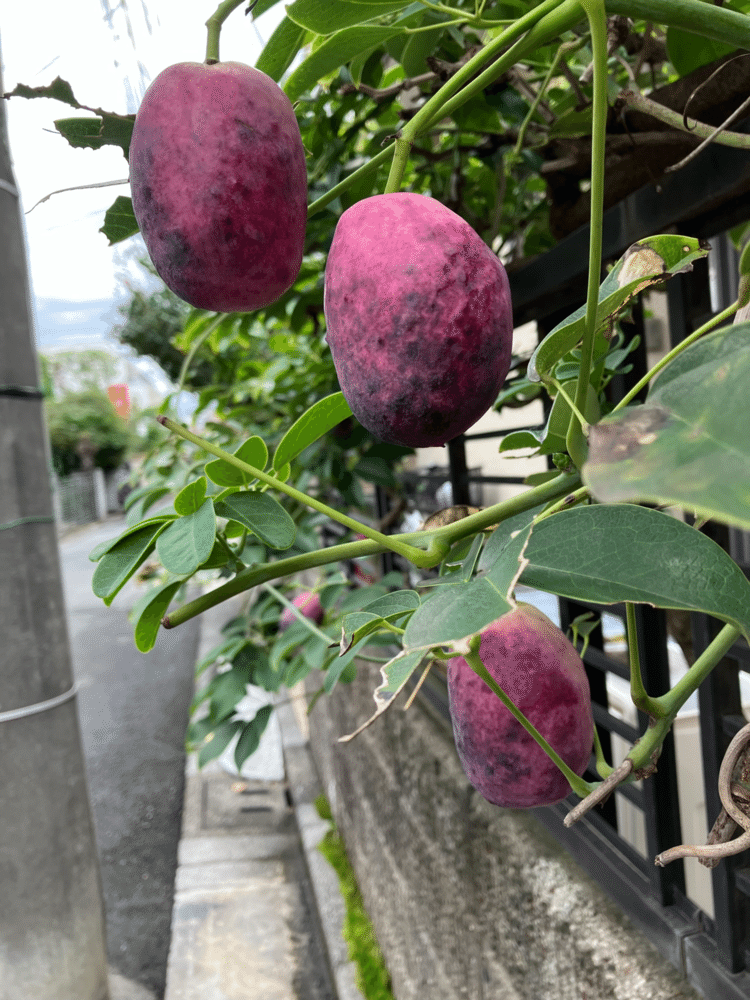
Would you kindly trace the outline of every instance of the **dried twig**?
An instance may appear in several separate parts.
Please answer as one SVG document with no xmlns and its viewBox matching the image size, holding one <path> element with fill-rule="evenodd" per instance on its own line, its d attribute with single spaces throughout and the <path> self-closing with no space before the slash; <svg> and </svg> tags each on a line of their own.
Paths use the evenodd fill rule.
<svg viewBox="0 0 750 1000">
<path fill-rule="evenodd" d="M 617 786 L 623 782 L 633 771 L 633 761 L 627 757 L 601 784 L 567 814 L 564 819 L 564 826 L 570 827 L 596 805 L 605 802 Z"/>
<path fill-rule="evenodd" d="M 723 808 L 705 845 L 681 845 L 661 853 L 655 859 L 655 864 L 662 867 L 674 860 L 686 857 L 696 857 L 708 867 L 714 867 L 722 858 L 735 855 L 750 847 L 750 733 L 750 723 L 739 731 L 729 745 L 721 765 L 718 781 L 718 789 Z M 731 839 L 738 825 L 744 831 L 738 838 Z"/>
</svg>

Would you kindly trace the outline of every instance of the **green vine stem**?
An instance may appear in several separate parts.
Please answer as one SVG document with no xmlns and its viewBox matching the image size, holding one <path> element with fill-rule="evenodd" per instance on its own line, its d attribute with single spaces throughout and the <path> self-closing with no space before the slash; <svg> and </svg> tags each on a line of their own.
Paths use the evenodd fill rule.
<svg viewBox="0 0 750 1000">
<path fill-rule="evenodd" d="M 214 320 L 210 322 L 206 328 L 194 341 L 184 359 L 179 374 L 177 389 L 178 393 L 182 391 L 186 380 L 190 365 L 197 352 L 203 345 L 218 326 L 224 321 L 226 314 L 219 314 Z"/>
<path fill-rule="evenodd" d="M 591 168 L 589 264 L 585 322 L 578 379 L 576 387 L 575 406 L 572 411 L 566 439 L 568 454 L 579 469 L 586 459 L 588 451 L 584 428 L 576 414 L 576 408 L 585 418 L 597 325 L 597 317 L 602 260 L 602 231 L 604 204 L 604 162 L 608 106 L 607 95 L 607 32 L 606 15 L 603 0 L 580 0 L 588 19 L 591 35 L 593 58 L 593 110 Z"/>
<path fill-rule="evenodd" d="M 221 30 L 224 22 L 231 13 L 245 1 L 243 0 L 224 0 L 205 23 L 208 31 L 205 63 L 210 65 L 219 62 L 219 42 Z"/>
<path fill-rule="evenodd" d="M 595 785 L 588 783 L 574 772 L 557 753 L 496 682 L 489 672 L 479 656 L 478 648 L 480 640 L 478 636 L 470 643 L 470 650 L 461 654 L 467 663 L 498 697 L 519 723 L 532 737 L 535 741 L 565 776 L 574 792 L 583 799 L 594 790 Z"/>
<path fill-rule="evenodd" d="M 175 627 L 234 596 L 268 581 L 281 578 L 323 565 L 382 553 L 389 550 L 375 541 L 360 540 L 290 557 L 241 571 L 230 581 L 178 608 L 163 619 L 162 623 L 165 628 Z M 427 556 L 434 550 L 432 566 L 437 564 L 455 541 L 500 522 L 519 513 L 563 496 L 580 484 L 580 476 L 564 474 L 549 482 L 462 520 L 430 532 L 414 532 L 398 536 L 402 542 L 428 540 Z"/>
<path fill-rule="evenodd" d="M 515 63 L 518 57 L 515 45 L 501 56 L 503 49 L 555 9 L 573 2 L 570 0 L 543 0 L 545 1 L 518 19 L 469 60 L 427 101 L 404 127 L 396 140 L 393 161 L 384 194 L 399 191 L 412 142 L 437 121 L 448 116 L 455 106 L 465 103 L 472 95 Z M 497 56 L 500 56 L 482 75 L 482 79 L 489 74 L 489 79 L 480 84 L 477 78 L 471 87 L 467 86 L 478 71 Z M 448 108 L 449 99 L 459 97 L 458 104 Z"/>
<path fill-rule="evenodd" d="M 732 316 L 737 310 L 739 306 L 739 300 L 731 305 L 705 323 L 682 341 L 671 350 L 647 372 L 625 396 L 616 404 L 611 412 L 613 413 L 623 408 L 668 364 L 683 351 L 702 336 Z"/>
<path fill-rule="evenodd" d="M 653 700 L 663 712 L 670 725 L 681 707 L 696 690 L 741 635 L 741 630 L 733 625 L 725 624 L 707 648 L 695 661 L 685 674 L 669 692 Z"/>
<path fill-rule="evenodd" d="M 663 718 L 667 713 L 661 705 L 647 694 L 642 677 L 637 637 L 635 606 L 632 602 L 626 602 L 627 643 L 629 654 L 631 693 L 631 698 L 635 706 L 653 719 Z"/>
<path fill-rule="evenodd" d="M 403 556 L 420 568 L 428 566 L 430 558 L 424 550 L 399 541 L 397 536 L 387 536 L 360 522 L 336 510 L 274 477 L 252 466 L 208 441 L 194 434 L 178 423 L 162 415 L 156 418 L 162 425 L 178 435 L 262 482 L 284 493 L 293 499 L 314 509 L 355 532 L 360 533 L 382 546 Z"/>
<path fill-rule="evenodd" d="M 568 814 L 564 822 L 566 826 L 570 826 L 614 790 L 618 784 L 632 781 L 652 772 L 664 741 L 670 730 L 679 710 L 733 645 L 741 633 L 737 627 L 726 624 L 675 686 L 665 695 L 652 699 L 661 714 L 660 718 L 650 724 L 646 732 L 635 745 L 621 765 Z"/>
<path fill-rule="evenodd" d="M 750 20 L 743 14 L 696 0 L 606 0 L 607 11 L 678 27 L 712 39 L 750 50 Z M 558 4 L 543 5 L 547 11 L 513 47 L 452 98 L 442 103 L 443 87 L 426 103 L 418 115 L 430 104 L 435 110 L 429 122 L 421 121 L 421 132 L 425 131 L 450 114 L 524 56 L 575 27 L 581 21 L 583 13 L 577 0 L 564 0 Z M 395 147 L 394 142 L 309 205 L 308 217 L 320 212 L 343 193 L 392 157 Z M 521 32 L 514 30 L 523 19 L 519 19 L 492 43 L 492 51 L 498 51 Z M 463 80 L 472 75 L 464 72 L 468 66 L 474 64 L 473 72 L 487 61 L 489 45 L 462 68 Z M 533 18 L 543 9 L 541 4 L 524 17 Z"/>
</svg>

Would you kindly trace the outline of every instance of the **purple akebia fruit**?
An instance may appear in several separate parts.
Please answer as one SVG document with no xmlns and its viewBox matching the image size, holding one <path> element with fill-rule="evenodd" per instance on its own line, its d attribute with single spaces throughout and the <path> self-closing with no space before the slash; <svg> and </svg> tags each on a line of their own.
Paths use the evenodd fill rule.
<svg viewBox="0 0 750 1000">
<path fill-rule="evenodd" d="M 307 188 L 305 154 L 293 106 L 281 88 L 266 74 L 238 62 L 210 64 L 182 63 L 171 66 L 158 75 L 147 90 L 135 119 L 129 154 L 133 209 L 153 264 L 165 283 L 178 295 L 196 308 L 222 312 L 247 312 L 275 302 L 294 282 L 301 266 L 307 214 Z"/>
<path fill-rule="evenodd" d="M 319 596 L 308 591 L 304 591 L 295 597 L 292 602 L 295 607 L 299 609 L 304 616 L 320 625 L 324 615 L 324 611 Z M 284 631 L 298 620 L 290 609 L 286 608 L 282 614 L 279 623 L 279 631 Z"/>
<path fill-rule="evenodd" d="M 326 265 L 324 295 L 327 337 L 342 392 L 356 417 L 365 428 L 385 442 L 412 447 L 441 446 L 471 427 L 493 404 L 510 370 L 513 324 L 510 292 L 506 271 L 499 259 L 462 218 L 431 197 L 410 193 L 393 193 L 369 197 L 348 208 L 339 218 Z"/>
<path fill-rule="evenodd" d="M 590 690 L 585 668 L 574 646 L 548 617 L 531 605 L 521 604 L 482 631 L 479 655 L 490 675 L 575 773 L 582 776 L 590 759 L 594 736 Z M 563 774 L 462 656 L 447 661 L 449 702 L 456 748 L 464 771 L 471 784 L 490 802 L 503 807 L 522 808 L 555 804 L 570 794 L 570 786 Z"/>
</svg>

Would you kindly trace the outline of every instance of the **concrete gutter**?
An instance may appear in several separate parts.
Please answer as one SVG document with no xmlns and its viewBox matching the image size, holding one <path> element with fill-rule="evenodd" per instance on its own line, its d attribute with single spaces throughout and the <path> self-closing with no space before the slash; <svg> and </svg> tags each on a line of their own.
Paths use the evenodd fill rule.
<svg viewBox="0 0 750 1000">
<path fill-rule="evenodd" d="M 282 756 L 284 780 L 278 781 L 278 768 L 268 763 L 271 781 L 251 758 L 240 775 L 232 775 L 216 760 L 199 772 L 194 754 L 187 757 L 182 832 L 179 847 L 165 1000 L 362 1000 L 342 936 L 344 908 L 337 875 L 317 849 L 330 824 L 319 817 L 313 801 L 322 790 L 304 732 L 306 719 L 288 700 L 276 708 L 272 742 L 266 746 L 265 761 Z M 202 614 L 198 660 L 219 642 L 221 626 L 240 611 L 240 598 Z"/>
</svg>

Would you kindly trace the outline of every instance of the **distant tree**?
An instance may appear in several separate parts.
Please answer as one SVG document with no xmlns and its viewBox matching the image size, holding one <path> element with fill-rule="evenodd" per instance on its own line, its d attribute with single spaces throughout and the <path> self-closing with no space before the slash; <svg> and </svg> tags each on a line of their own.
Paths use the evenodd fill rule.
<svg viewBox="0 0 750 1000">
<path fill-rule="evenodd" d="M 118 415 L 108 397 L 101 389 L 91 388 L 84 391 L 68 394 L 59 399 L 46 400 L 45 408 L 54 466 L 59 475 L 66 475 L 81 468 L 79 445 L 85 437 L 89 438 L 94 449 L 94 465 L 105 470 L 113 469 L 121 464 L 129 447 L 134 443 L 134 436 L 129 424 Z"/>
<path fill-rule="evenodd" d="M 155 291 L 145 291 L 128 283 L 130 300 L 118 309 L 124 321 L 112 330 L 119 342 L 133 348 L 137 354 L 154 359 L 173 382 L 178 382 L 185 355 L 172 344 L 172 338 L 180 333 L 191 308 L 157 279 L 160 285 Z M 191 387 L 202 387 L 212 382 L 213 366 L 207 360 L 196 360 L 192 363 L 187 382 Z M 153 266 L 146 260 L 140 260 L 141 265 L 155 277 Z"/>
<path fill-rule="evenodd" d="M 87 349 L 50 352 L 42 356 L 43 376 L 54 397 L 58 398 L 71 394 L 93 391 L 103 391 L 114 381 L 117 369 L 117 360 L 105 350 Z"/>
</svg>

